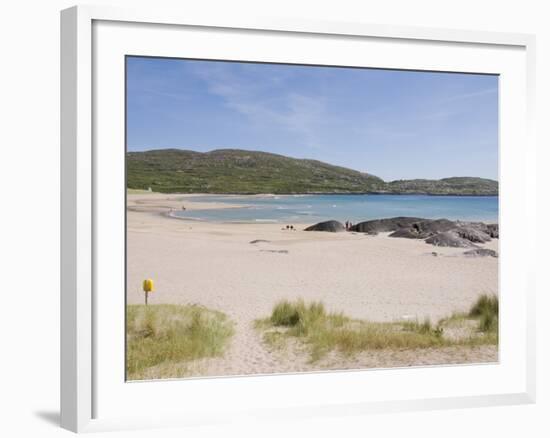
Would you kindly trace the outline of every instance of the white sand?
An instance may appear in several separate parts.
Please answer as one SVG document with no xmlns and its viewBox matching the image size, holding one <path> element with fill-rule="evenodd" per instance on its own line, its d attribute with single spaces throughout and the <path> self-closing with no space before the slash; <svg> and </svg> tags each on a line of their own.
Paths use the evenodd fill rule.
<svg viewBox="0 0 550 438">
<path fill-rule="evenodd" d="M 481 293 L 498 293 L 498 259 L 491 257 L 468 258 L 462 255 L 464 248 L 438 248 L 417 240 L 348 233 L 307 232 L 282 230 L 280 224 L 221 224 L 182 220 L 164 216 L 172 209 L 180 209 L 183 203 L 187 209 L 228 207 L 228 204 L 194 203 L 174 195 L 147 194 L 128 196 L 128 304 L 143 303 L 142 280 L 147 277 L 154 278 L 157 291 L 150 296 L 150 303 L 196 303 L 222 311 L 236 322 L 236 333 L 224 358 L 206 360 L 197 365 L 192 374 L 216 375 L 303 371 L 322 368 L 352 368 L 495 361 L 497 357 L 497 348 L 426 350 L 419 352 L 380 352 L 361 355 L 352 361 L 334 357 L 313 365 L 308 363 L 306 354 L 269 351 L 262 342 L 259 334 L 253 327 L 253 320 L 268 316 L 275 303 L 282 299 L 322 300 L 329 310 L 342 311 L 352 317 L 383 321 L 429 317 L 435 321 L 456 311 L 466 311 Z M 498 250 L 498 239 L 494 239 L 483 247 Z M 251 244 L 256 239 L 269 241 Z"/>
</svg>

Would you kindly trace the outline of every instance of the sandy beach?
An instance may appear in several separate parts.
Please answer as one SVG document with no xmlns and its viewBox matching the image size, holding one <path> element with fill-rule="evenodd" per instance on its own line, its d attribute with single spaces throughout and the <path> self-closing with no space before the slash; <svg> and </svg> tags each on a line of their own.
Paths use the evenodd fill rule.
<svg viewBox="0 0 550 438">
<path fill-rule="evenodd" d="M 455 312 L 467 311 L 479 295 L 498 293 L 498 259 L 493 257 L 465 257 L 463 248 L 434 247 L 421 240 L 388 237 L 386 233 L 375 236 L 351 232 L 331 233 L 302 231 L 308 224 L 294 224 L 296 231 L 281 229 L 281 224 L 228 224 L 178 219 L 168 216 L 175 210 L 187 209 L 236 208 L 228 203 L 193 202 L 193 196 L 146 194 L 128 194 L 127 236 L 128 304 L 143 304 L 142 280 L 147 277 L 155 278 L 156 290 L 149 299 L 150 304 L 199 304 L 226 313 L 235 323 L 235 334 L 224 357 L 198 361 L 187 368 L 186 375 L 193 376 L 237 375 L 306 371 L 325 369 L 348 369 L 462 363 L 493 362 L 499 360 L 496 346 L 454 347 L 408 351 L 387 351 L 365 352 L 350 358 L 332 354 L 312 364 L 299 345 L 282 351 L 268 347 L 254 326 L 255 319 L 268 317 L 274 305 L 281 299 L 321 300 L 330 311 L 342 311 L 351 317 L 379 321 L 411 320 L 429 318 L 434 322 Z M 498 251 L 498 238 L 479 246 Z"/>
</svg>

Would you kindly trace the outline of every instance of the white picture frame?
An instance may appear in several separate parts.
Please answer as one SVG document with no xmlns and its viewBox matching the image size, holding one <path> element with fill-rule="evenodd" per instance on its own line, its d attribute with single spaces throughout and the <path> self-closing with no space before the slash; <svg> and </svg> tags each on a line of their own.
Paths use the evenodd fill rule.
<svg viewBox="0 0 550 438">
<path fill-rule="evenodd" d="M 532 35 L 384 26 L 370 24 L 245 17 L 237 19 L 158 10 L 130 10 L 106 7 L 78 6 L 61 12 L 61 426 L 74 432 L 218 423 L 239 418 L 278 419 L 365 413 L 529 403 L 535 401 L 535 325 L 534 238 L 518 239 L 518 224 L 528 221 L 531 236 L 535 236 L 535 147 L 532 130 L 534 102 L 534 63 L 535 41 Z M 118 155 L 110 156 L 125 128 L 119 123 L 124 102 L 116 103 L 121 91 L 120 54 L 155 54 L 168 56 L 178 50 L 162 38 L 178 39 L 180 30 L 185 30 L 182 39 L 196 31 L 203 38 L 215 38 L 196 45 L 192 54 L 210 58 L 251 60 L 259 50 L 254 41 L 268 36 L 272 49 L 269 60 L 278 60 L 277 39 L 334 39 L 339 44 L 385 44 L 388 54 L 378 49 L 380 66 L 412 69 L 419 60 L 406 59 L 407 48 L 418 47 L 419 58 L 439 54 L 423 64 L 425 69 L 455 71 L 465 64 L 466 70 L 503 74 L 501 112 L 501 192 L 504 200 L 501 211 L 501 227 L 508 236 L 501 243 L 501 287 L 510 285 L 516 292 L 503 294 L 501 362 L 497 365 L 427 368 L 380 371 L 324 373 L 133 383 L 129 392 L 118 368 L 120 357 L 110 364 L 107 353 L 120 349 L 122 315 L 115 323 L 121 301 L 97 300 L 98 286 L 107 283 L 106 263 L 113 267 L 112 276 L 121 276 L 117 250 L 111 251 L 113 260 L 106 260 L 107 235 L 114 246 L 120 239 L 120 224 L 102 212 L 111 210 L 120 215 L 121 192 L 104 190 L 106 186 L 119 181 L 123 174 Z M 183 401 L 168 409 L 166 403 L 148 404 L 147 416 L 135 409 L 131 402 L 143 398 L 169 401 L 184 386 L 187 394 L 240 394 L 233 399 L 222 396 L 212 399 L 196 397 L 192 407 Z M 230 54 L 216 39 L 219 32 L 233 32 L 236 41 L 251 41 L 249 55 Z M 406 388 L 406 381 L 448 380 L 454 379 L 455 389 L 436 384 L 427 393 L 418 388 Z M 281 391 L 297 387 L 300 394 L 293 403 L 286 402 Z M 109 102 L 109 115 L 104 110 L 103 89 L 115 100 Z M 398 389 L 383 392 L 384 381 L 394 381 Z M 477 392 L 467 386 L 466 378 L 481 382 Z M 518 312 L 515 331 L 509 326 L 511 311 Z M 356 393 L 369 380 L 370 395 Z M 335 56 L 335 48 L 328 48 L 323 56 Z M 294 62 L 301 61 L 300 53 L 283 55 L 293 57 Z M 503 127 L 502 122 L 512 120 L 512 114 L 520 119 Z M 469 63 L 460 65 L 461 50 Z M 262 400 L 262 393 L 270 392 L 270 401 Z M 118 333 L 111 342 L 104 333 Z M 323 395 L 313 390 L 321 386 Z"/>
</svg>

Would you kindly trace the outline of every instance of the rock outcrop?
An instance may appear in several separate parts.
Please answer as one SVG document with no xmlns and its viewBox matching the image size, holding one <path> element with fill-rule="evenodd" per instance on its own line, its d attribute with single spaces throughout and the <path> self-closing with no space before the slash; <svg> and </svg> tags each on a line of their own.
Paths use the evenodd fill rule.
<svg viewBox="0 0 550 438">
<path fill-rule="evenodd" d="M 475 247 L 479 244 L 487 243 L 493 238 L 499 238 L 499 224 L 487 224 L 480 222 L 452 221 L 447 219 L 427 219 L 412 217 L 396 217 L 394 218 L 380 219 L 361 222 L 352 226 L 350 231 L 359 232 L 374 235 L 388 231 L 390 237 L 421 239 L 432 245 L 464 248 Z M 332 220 L 313 225 L 305 230 L 309 231 L 345 231 L 344 227 L 340 222 Z"/>
<path fill-rule="evenodd" d="M 306 228 L 305 231 L 314 231 L 335 232 L 340 232 L 345 231 L 345 226 L 341 222 L 334 220 L 328 220 L 330 221 L 321 222 L 313 225 Z"/>
<path fill-rule="evenodd" d="M 441 233 L 436 234 L 426 239 L 425 242 L 431 244 L 435 246 L 467 248 L 477 246 L 472 242 L 462 237 L 455 231 L 446 231 Z"/>
<path fill-rule="evenodd" d="M 488 224 L 487 227 L 489 233 L 491 238 L 499 238 L 499 225 L 497 224 Z"/>
<path fill-rule="evenodd" d="M 359 223 L 352 226 L 350 231 L 353 231 L 371 234 L 377 234 L 381 232 L 392 232 L 399 229 L 411 227 L 415 222 L 421 221 L 424 219 L 411 217 L 397 217 L 395 218 L 372 220 Z"/>
<path fill-rule="evenodd" d="M 488 257 L 486 256 L 494 257 L 498 257 L 498 255 L 496 251 L 490 249 L 484 248 L 476 248 L 464 252 L 464 255 L 470 257 Z"/>
</svg>

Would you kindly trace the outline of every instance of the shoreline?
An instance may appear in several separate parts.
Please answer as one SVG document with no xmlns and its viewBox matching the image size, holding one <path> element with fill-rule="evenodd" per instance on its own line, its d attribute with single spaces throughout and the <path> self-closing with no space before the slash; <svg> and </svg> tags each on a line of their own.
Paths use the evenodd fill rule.
<svg viewBox="0 0 550 438">
<path fill-rule="evenodd" d="M 283 225 L 289 223 L 307 226 L 327 220 L 335 220 L 334 217 L 316 220 L 295 220 L 262 219 L 256 220 L 238 220 L 234 221 L 226 220 L 213 220 L 181 216 L 174 214 L 178 211 L 202 211 L 236 209 L 248 209 L 255 206 L 251 204 L 236 204 L 220 201 L 196 201 L 192 198 L 217 198 L 221 197 L 234 198 L 251 198 L 264 199 L 277 198 L 283 196 L 293 197 L 316 196 L 315 194 L 288 195 L 268 194 L 261 194 L 249 195 L 197 193 L 189 194 L 167 194 L 155 192 L 144 192 L 127 194 L 127 210 L 132 211 L 158 213 L 171 219 L 196 222 L 206 222 L 220 224 L 276 224 Z M 498 218 L 494 220 L 474 219 L 448 219 L 459 222 L 475 222 L 487 224 L 499 224 Z M 393 216 L 382 216 L 374 218 L 366 218 L 360 221 L 354 221 L 357 223 L 369 220 L 387 219 Z M 186 209 L 181 210 L 182 206 Z"/>
</svg>

